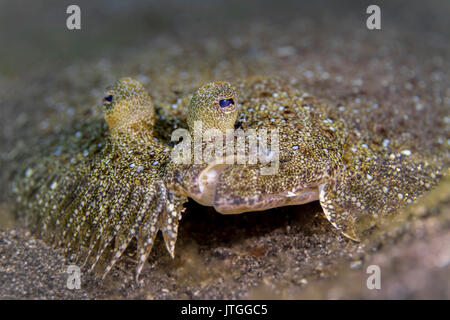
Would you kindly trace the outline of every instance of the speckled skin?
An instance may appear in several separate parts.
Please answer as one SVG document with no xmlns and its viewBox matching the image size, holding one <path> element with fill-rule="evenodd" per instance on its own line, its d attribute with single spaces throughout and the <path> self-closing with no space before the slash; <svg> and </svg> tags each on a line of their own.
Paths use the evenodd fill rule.
<svg viewBox="0 0 450 320">
<path fill-rule="evenodd" d="M 190 129 L 193 120 L 199 119 L 210 124 L 216 122 L 221 131 L 235 127 L 245 129 L 280 128 L 280 163 L 277 175 L 259 175 L 260 165 L 240 164 L 213 166 L 207 164 L 185 165 L 174 164 L 170 158 L 171 145 L 155 138 L 157 130 L 169 135 L 168 129 L 153 128 L 154 114 L 152 102 L 144 88 L 135 80 L 124 78 L 109 89 L 104 108 L 106 122 L 97 120 L 87 123 L 83 130 L 50 141 L 39 156 L 27 163 L 14 186 L 18 201 L 30 225 L 45 238 L 72 251 L 92 269 L 114 239 L 113 252 L 104 275 L 111 269 L 133 239 L 137 240 L 138 264 L 136 274 L 137 278 L 151 250 L 156 233 L 161 229 L 169 253 L 173 256 L 179 219 L 188 196 L 198 201 L 203 196 L 201 175 L 207 170 L 218 170 L 217 177 L 209 187 L 208 205 L 212 205 L 221 213 L 240 213 L 319 200 L 328 220 L 350 239 L 360 238 L 356 222 L 362 221 L 364 226 L 374 218 L 385 215 L 415 199 L 429 187 L 436 171 L 427 164 L 415 162 L 400 154 L 388 155 L 380 148 L 369 146 L 352 131 L 351 126 L 327 111 L 320 102 L 280 79 L 249 79 L 237 83 L 237 90 L 227 83 L 217 83 L 204 86 L 195 94 L 185 114 Z M 217 100 L 226 97 L 239 98 L 239 104 L 222 118 L 218 117 Z M 87 253 L 82 254 L 82 247 L 88 247 Z"/>
<path fill-rule="evenodd" d="M 152 248 L 154 239 L 158 231 L 162 231 L 168 252 L 173 256 L 178 225 L 178 221 L 181 217 L 182 204 L 187 200 L 168 192 L 163 182 L 164 167 L 170 157 L 169 148 L 152 137 L 149 127 L 153 121 L 153 106 L 147 93 L 137 81 L 125 77 L 106 92 L 107 96 L 113 94 L 113 101 L 104 105 L 105 118 L 109 128 L 101 120 L 86 124 L 85 128 L 73 135 L 51 143 L 49 149 L 56 150 L 49 157 L 30 164 L 16 184 L 14 188 L 18 196 L 18 201 L 26 215 L 29 225 L 44 237 L 57 244 L 76 252 L 79 261 L 90 262 L 89 268 L 93 269 L 109 244 L 115 239 L 115 249 L 104 274 L 105 276 L 132 240 L 136 239 L 139 258 L 136 274 L 138 276 Z M 85 255 L 80 254 L 83 245 L 89 249 Z"/>
<path fill-rule="evenodd" d="M 394 210 L 414 200 L 428 188 L 434 171 L 428 164 L 415 163 L 403 155 L 385 155 L 382 150 L 372 149 L 352 134 L 349 126 L 340 119 L 327 113 L 325 106 L 314 98 L 279 79 L 252 79 L 240 83 L 240 117 L 236 126 L 245 130 L 279 128 L 279 167 L 276 175 L 263 175 L 258 173 L 264 165 L 234 164 L 235 165 L 211 164 L 185 166 L 181 169 L 174 169 L 176 176 L 170 180 L 179 182 L 183 194 L 190 197 L 203 204 L 214 206 L 217 211 L 225 214 L 264 210 L 281 206 L 301 204 L 319 199 L 327 219 L 346 236 L 354 240 L 360 240 L 358 225 L 364 231 L 370 226 L 374 218 L 387 215 Z M 217 179 L 205 183 L 202 179 L 211 170 L 217 171 Z"/>
</svg>

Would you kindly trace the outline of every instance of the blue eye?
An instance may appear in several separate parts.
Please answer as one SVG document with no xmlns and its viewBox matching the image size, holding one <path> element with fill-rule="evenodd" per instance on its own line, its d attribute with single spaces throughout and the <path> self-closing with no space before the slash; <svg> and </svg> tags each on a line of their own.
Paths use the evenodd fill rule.
<svg viewBox="0 0 450 320">
<path fill-rule="evenodd" d="M 219 105 L 221 108 L 225 108 L 229 106 L 234 104 L 234 103 L 233 99 L 224 99 L 219 101 Z"/>
<path fill-rule="evenodd" d="M 104 102 L 108 104 L 112 102 L 113 98 L 113 96 L 111 95 L 107 95 L 109 96 L 105 96 L 103 100 Z"/>
</svg>

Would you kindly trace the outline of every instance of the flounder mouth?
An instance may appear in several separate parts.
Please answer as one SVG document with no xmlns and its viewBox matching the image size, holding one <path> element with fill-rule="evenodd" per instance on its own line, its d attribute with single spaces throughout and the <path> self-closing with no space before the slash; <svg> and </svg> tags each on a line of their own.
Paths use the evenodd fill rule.
<svg viewBox="0 0 450 320">
<path fill-rule="evenodd" d="M 223 198 L 215 199 L 214 204 L 215 210 L 223 214 L 238 214 L 247 212 L 268 210 L 273 208 L 285 206 L 298 205 L 314 201 L 319 200 L 319 187 L 306 187 L 300 189 L 295 192 L 289 191 L 276 194 L 257 195 L 250 197 L 232 196 L 228 198 Z"/>
<path fill-rule="evenodd" d="M 235 156 L 230 156 L 217 159 L 209 163 L 207 167 L 201 171 L 197 178 L 197 183 L 198 187 L 195 192 L 191 192 L 187 195 L 197 202 L 203 205 L 208 206 L 214 206 L 216 189 L 221 173 L 231 164 L 227 164 L 227 159 L 230 160 L 229 158 Z"/>
<path fill-rule="evenodd" d="M 254 211 L 262 211 L 278 207 L 304 204 L 313 201 L 319 200 L 319 186 L 315 185 L 296 188 L 295 190 L 284 191 L 276 194 L 261 194 L 246 196 L 241 196 L 238 192 L 225 196 L 217 196 L 217 188 L 220 181 L 222 173 L 232 162 L 228 162 L 229 157 L 224 157 L 210 162 L 207 167 L 202 170 L 196 179 L 197 189 L 188 191 L 188 196 L 197 202 L 202 205 L 214 207 L 216 211 L 222 214 L 236 214 Z"/>
</svg>

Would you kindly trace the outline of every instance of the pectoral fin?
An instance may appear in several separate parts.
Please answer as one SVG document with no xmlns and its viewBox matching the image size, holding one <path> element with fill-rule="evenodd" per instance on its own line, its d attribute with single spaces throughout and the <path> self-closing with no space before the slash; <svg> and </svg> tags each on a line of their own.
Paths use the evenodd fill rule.
<svg viewBox="0 0 450 320">
<path fill-rule="evenodd" d="M 374 226 L 380 217 L 386 216 L 401 207 L 413 202 L 417 197 L 425 192 L 427 183 L 430 179 L 430 168 L 426 169 L 401 157 L 396 159 L 377 159 L 365 163 L 355 161 L 349 164 L 331 180 L 320 186 L 320 193 L 319 198 L 321 205 L 328 220 L 347 237 L 357 241 L 361 239 L 361 234 Z"/>
</svg>

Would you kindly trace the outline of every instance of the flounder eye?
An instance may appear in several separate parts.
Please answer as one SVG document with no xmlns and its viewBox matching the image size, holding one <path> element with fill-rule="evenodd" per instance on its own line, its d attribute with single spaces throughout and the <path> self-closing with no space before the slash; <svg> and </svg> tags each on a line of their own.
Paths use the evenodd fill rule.
<svg viewBox="0 0 450 320">
<path fill-rule="evenodd" d="M 113 99 L 113 95 L 108 95 L 103 98 L 103 102 L 106 106 L 107 105 L 111 104 Z"/>
<path fill-rule="evenodd" d="M 230 99 L 225 99 L 219 100 L 219 104 L 220 108 L 226 108 L 232 105 L 234 105 L 234 101 L 231 97 Z"/>
</svg>

